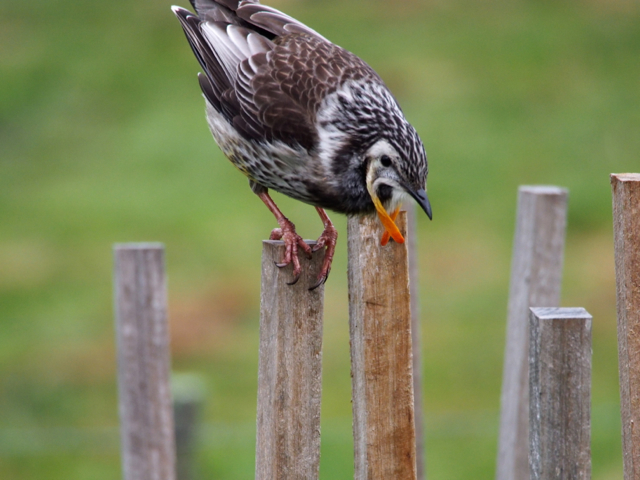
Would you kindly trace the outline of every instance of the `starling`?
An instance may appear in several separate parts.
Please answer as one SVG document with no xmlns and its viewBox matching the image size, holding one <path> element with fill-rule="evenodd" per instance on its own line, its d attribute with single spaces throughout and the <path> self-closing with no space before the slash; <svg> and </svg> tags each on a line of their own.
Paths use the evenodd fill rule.
<svg viewBox="0 0 640 480">
<path fill-rule="evenodd" d="M 285 256 L 279 267 L 293 263 L 293 285 L 301 275 L 298 248 L 310 256 L 312 250 L 295 231 L 295 225 L 284 216 L 269 195 L 268 188 L 315 207 L 324 225 L 324 229 L 313 249 L 326 248 L 325 257 L 315 288 L 325 282 L 329 274 L 338 234 L 324 209 L 355 216 L 376 212 L 385 229 L 381 244 L 386 244 L 390 237 L 401 244 L 404 240 L 394 221 L 401 202 L 408 196 L 413 197 L 431 219 L 431 207 L 425 190 L 428 167 L 424 146 L 416 131 L 405 118 L 399 105 L 377 73 L 360 58 L 329 41 L 306 25 L 275 9 L 251 0 L 190 0 L 197 14 L 176 6 L 172 7 L 203 70 L 198 76 L 206 104 L 207 120 L 214 139 L 231 162 L 248 177 L 251 188 L 275 216 L 279 226 L 270 235 L 270 239 L 282 239 L 286 245 Z"/>
</svg>

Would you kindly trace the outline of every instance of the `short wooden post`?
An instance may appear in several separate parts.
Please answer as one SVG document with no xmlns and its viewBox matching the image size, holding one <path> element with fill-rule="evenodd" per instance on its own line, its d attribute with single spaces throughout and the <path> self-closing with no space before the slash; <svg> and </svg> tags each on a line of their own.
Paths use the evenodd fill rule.
<svg viewBox="0 0 640 480">
<path fill-rule="evenodd" d="M 640 174 L 611 174 L 611 181 L 613 197 L 613 212 L 616 282 L 617 286 L 617 303 L 619 366 L 623 446 L 624 480 L 637 480 L 640 476 L 640 289 Z"/>
<path fill-rule="evenodd" d="M 524 480 L 529 478 L 529 446 L 528 347 L 528 323 L 529 307 L 552 307 L 559 306 L 566 222 L 567 190 L 551 186 L 521 186 L 519 190 L 516 228 L 512 261 L 505 354 L 501 400 L 501 417 L 496 479 L 501 480 Z"/>
<path fill-rule="evenodd" d="M 416 447 L 416 460 L 417 480 L 426 480 L 426 461 L 423 405 L 422 388 L 422 357 L 419 290 L 419 281 L 416 208 L 415 203 L 409 201 L 404 207 L 407 213 L 407 242 L 409 269 L 412 351 L 413 360 L 412 364 L 413 380 Z"/>
<path fill-rule="evenodd" d="M 531 308 L 530 319 L 529 381 L 530 389 L 530 470 L 531 480 L 591 480 L 590 425 L 591 377 L 591 340 L 592 318 L 583 308 Z"/>
<path fill-rule="evenodd" d="M 195 478 L 194 471 L 194 464 L 200 419 L 205 399 L 205 391 L 204 382 L 199 375 L 190 373 L 174 373 L 171 378 L 173 399 L 173 406 L 175 429 L 175 438 L 177 459 L 177 480 L 191 480 Z"/>
<path fill-rule="evenodd" d="M 406 244 L 391 243 L 381 248 L 380 241 L 383 230 L 375 216 L 348 218 L 348 265 L 350 317 L 355 475 L 356 480 L 398 479 L 409 480 L 416 478 L 416 456 L 412 368 L 410 299 Z M 396 222 L 400 230 L 406 237 L 406 215 L 402 211 Z"/>
<path fill-rule="evenodd" d="M 114 247 L 115 263 L 115 304 L 118 357 L 119 408 L 121 423 L 122 459 L 125 480 L 175 480 L 175 457 L 174 434 L 169 374 L 170 368 L 169 335 L 167 318 L 166 287 L 164 268 L 164 247 L 158 244 L 119 244 Z"/>
<path fill-rule="evenodd" d="M 275 264 L 281 262 L 284 255 L 284 243 L 280 241 L 263 241 L 263 248 L 257 419 L 256 478 L 260 480 L 317 479 L 319 474 L 320 442 L 320 419 L 322 352 L 322 327 L 324 286 L 309 292 L 309 287 L 315 283 L 324 257 L 324 250 L 316 252 L 310 262 L 301 253 L 302 274 L 296 285 L 286 285 L 292 279 L 292 266 L 280 269 Z M 308 242 L 311 247 L 315 242 Z"/>
</svg>

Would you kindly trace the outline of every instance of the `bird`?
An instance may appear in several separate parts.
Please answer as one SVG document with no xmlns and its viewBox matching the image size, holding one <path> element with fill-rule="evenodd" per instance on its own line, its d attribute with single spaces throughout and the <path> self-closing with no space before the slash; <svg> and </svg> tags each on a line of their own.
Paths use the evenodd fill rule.
<svg viewBox="0 0 640 480">
<path fill-rule="evenodd" d="M 284 257 L 278 268 L 293 264 L 291 285 L 298 282 L 302 269 L 298 255 L 299 249 L 311 258 L 312 252 L 325 248 L 325 256 L 313 290 L 327 281 L 335 251 L 338 233 L 325 210 L 350 215 L 377 214 L 385 230 L 380 242 L 383 246 L 391 239 L 401 244 L 404 239 L 395 222 L 402 200 L 412 197 L 432 220 L 432 208 L 426 192 L 428 165 L 425 148 L 416 130 L 406 119 L 397 101 L 381 78 L 363 59 L 330 41 L 311 28 L 278 10 L 253 0 L 189 0 L 195 13 L 178 6 L 172 8 L 203 71 L 197 75 L 205 101 L 207 121 L 213 137 L 224 154 L 249 180 L 250 188 L 274 215 L 278 225 L 270 234 L 270 239 L 284 241 Z M 269 194 L 270 189 L 315 207 L 324 228 L 312 249 L 296 231 L 295 225 L 282 213 Z"/>
</svg>

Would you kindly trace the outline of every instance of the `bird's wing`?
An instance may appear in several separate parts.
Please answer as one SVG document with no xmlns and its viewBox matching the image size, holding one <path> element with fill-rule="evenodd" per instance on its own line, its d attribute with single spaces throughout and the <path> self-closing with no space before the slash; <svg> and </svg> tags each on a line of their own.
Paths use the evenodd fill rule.
<svg viewBox="0 0 640 480">
<path fill-rule="evenodd" d="M 240 26 L 248 27 L 259 32 L 271 40 L 277 36 L 282 36 L 292 33 L 305 33 L 327 41 L 323 37 L 312 29 L 293 18 L 274 8 L 260 4 L 258 0 L 190 0 L 199 17 L 204 21 L 224 22 Z"/>
<path fill-rule="evenodd" d="M 329 42 L 310 28 L 277 10 L 248 1 L 220 0 L 193 0 L 200 18 L 179 7 L 172 8 L 182 25 L 191 46 L 204 71 L 199 77 L 201 87 L 207 100 L 247 139 L 266 142 L 278 140 L 292 146 L 301 146 L 308 150 L 313 149 L 317 141 L 315 115 L 323 98 L 348 80 L 371 76 L 378 77 L 370 67 L 356 56 Z"/>
<path fill-rule="evenodd" d="M 370 67 L 356 56 L 329 42 L 303 34 L 290 34 L 275 39 L 273 48 L 269 53 L 250 58 L 241 63 L 236 84 L 236 93 L 242 109 L 242 119 L 255 124 L 259 124 L 266 137 L 280 140 L 288 144 L 298 143 L 308 150 L 313 148 L 317 143 L 316 114 L 324 98 L 339 88 L 344 82 L 372 75 L 378 78 Z"/>
</svg>

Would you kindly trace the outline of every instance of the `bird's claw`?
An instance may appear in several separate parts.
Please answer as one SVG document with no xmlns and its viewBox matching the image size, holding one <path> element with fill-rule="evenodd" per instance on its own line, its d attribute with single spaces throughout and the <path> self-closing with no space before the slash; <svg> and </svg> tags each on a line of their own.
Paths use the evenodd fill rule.
<svg viewBox="0 0 640 480">
<path fill-rule="evenodd" d="M 309 288 L 310 291 L 314 290 L 325 283 L 329 275 L 337 241 L 338 233 L 334 226 L 330 223 L 327 223 L 324 230 L 311 251 L 315 252 L 326 247 L 325 255 L 322 266 L 318 275 L 318 280 L 313 286 Z"/>
<path fill-rule="evenodd" d="M 285 244 L 285 253 L 283 261 L 275 264 L 279 269 L 293 263 L 293 280 L 287 284 L 294 285 L 300 278 L 302 269 L 299 261 L 298 252 L 299 247 L 305 253 L 308 258 L 312 258 L 312 250 L 302 238 L 296 233 L 294 224 L 285 218 L 280 227 L 273 230 L 270 235 L 270 240 L 282 240 Z"/>
<path fill-rule="evenodd" d="M 326 275 L 321 275 L 316 283 L 307 290 L 312 291 L 324 284 L 327 281 L 328 277 L 328 271 Z"/>
</svg>

